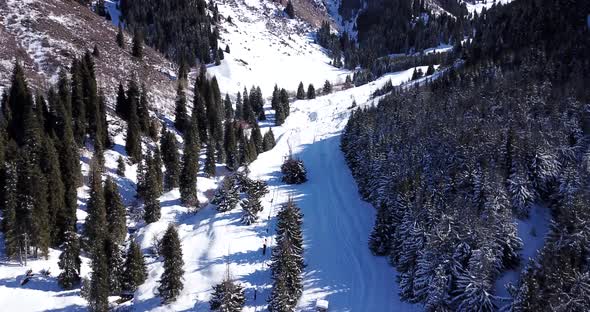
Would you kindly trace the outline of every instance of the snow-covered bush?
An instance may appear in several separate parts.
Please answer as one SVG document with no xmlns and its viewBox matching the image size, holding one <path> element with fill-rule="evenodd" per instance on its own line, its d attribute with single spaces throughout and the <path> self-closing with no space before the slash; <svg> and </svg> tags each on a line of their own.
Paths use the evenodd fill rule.
<svg viewBox="0 0 590 312">
<path fill-rule="evenodd" d="M 306 170 L 304 166 L 303 161 L 291 158 L 289 158 L 281 167 L 281 171 L 283 175 L 282 181 L 288 184 L 299 184 L 303 183 L 307 181 Z"/>
</svg>

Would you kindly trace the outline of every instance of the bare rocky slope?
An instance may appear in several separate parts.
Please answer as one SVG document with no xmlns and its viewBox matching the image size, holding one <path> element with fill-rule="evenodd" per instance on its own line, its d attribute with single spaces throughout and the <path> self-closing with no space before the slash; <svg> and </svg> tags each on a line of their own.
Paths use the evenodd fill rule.
<svg viewBox="0 0 590 312">
<path fill-rule="evenodd" d="M 31 87 L 38 90 L 45 90 L 50 84 L 54 83 L 63 63 L 69 66 L 73 57 L 78 57 L 88 50 L 92 51 L 95 44 L 99 47 L 100 56 L 96 61 L 96 72 L 99 85 L 112 104 L 119 81 L 126 81 L 135 75 L 140 83 L 144 83 L 149 87 L 153 103 L 158 103 L 158 107 L 153 107 L 155 111 L 171 111 L 175 92 L 175 66 L 154 50 L 145 47 L 143 60 L 138 60 L 131 55 L 131 37 L 126 33 L 126 47 L 122 50 L 116 43 L 117 28 L 108 21 L 72 0 L 6 0 L 0 2 L 0 90 L 8 86 L 15 60 L 17 60 L 24 65 Z"/>
</svg>

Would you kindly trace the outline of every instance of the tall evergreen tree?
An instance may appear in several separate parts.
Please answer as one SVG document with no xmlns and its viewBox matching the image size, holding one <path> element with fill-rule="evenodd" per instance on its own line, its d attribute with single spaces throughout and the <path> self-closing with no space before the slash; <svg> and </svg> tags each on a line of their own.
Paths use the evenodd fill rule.
<svg viewBox="0 0 590 312">
<path fill-rule="evenodd" d="M 107 213 L 105 203 L 104 189 L 102 183 L 102 173 L 98 163 L 93 160 L 91 167 L 90 196 L 87 203 L 87 215 L 84 228 L 85 245 L 90 251 L 90 246 L 95 246 L 104 241 L 107 233 Z M 104 257 L 104 249 L 100 250 Z"/>
<path fill-rule="evenodd" d="M 18 208 L 18 188 L 17 190 L 18 179 L 17 166 L 15 162 L 11 161 L 4 164 L 5 179 L 4 184 L 4 206 L 2 212 L 3 216 L 2 223 L 2 228 L 4 235 L 4 250 L 5 254 L 8 259 L 14 258 L 18 255 L 20 246 L 20 237 L 17 225 L 17 219 L 16 212 Z"/>
<path fill-rule="evenodd" d="M 131 241 L 127 254 L 125 262 L 125 268 L 123 276 L 123 290 L 127 292 L 134 292 L 138 286 L 144 283 L 147 277 L 147 271 L 143 255 L 139 246 L 135 241 Z"/>
<path fill-rule="evenodd" d="M 128 96 L 129 113 L 129 117 L 127 126 L 127 130 L 126 145 L 125 144 L 126 151 L 131 160 L 136 163 L 141 160 L 142 147 L 141 146 L 141 131 L 137 114 L 137 97 L 132 96 Z"/>
<path fill-rule="evenodd" d="M 207 146 L 206 157 L 204 168 L 204 173 L 209 177 L 214 177 L 216 173 L 215 154 L 215 147 L 214 143 L 210 141 Z"/>
<path fill-rule="evenodd" d="M 124 87 L 122 83 L 120 81 L 119 83 L 118 90 L 116 100 L 116 104 L 115 108 L 116 112 L 122 119 L 127 120 L 129 119 L 129 109 Z"/>
<path fill-rule="evenodd" d="M 230 170 L 236 170 L 239 166 L 239 156 L 237 148 L 236 131 L 235 129 L 236 125 L 233 121 L 226 121 L 225 124 L 224 136 L 225 138 L 224 143 L 224 147 L 226 155 L 226 167 Z"/>
<path fill-rule="evenodd" d="M 197 182 L 197 175 L 199 167 L 198 161 L 199 147 L 198 126 L 193 118 L 190 130 L 185 133 L 184 144 L 185 144 L 183 157 L 182 158 L 182 168 L 179 182 L 181 199 L 183 204 L 193 207 L 198 207 L 198 202 L 196 186 Z"/>
<path fill-rule="evenodd" d="M 145 183 L 142 195 L 144 199 L 144 219 L 146 223 L 152 223 L 158 221 L 161 215 L 160 208 L 161 210 L 159 199 L 160 192 L 158 184 L 158 179 L 156 171 L 159 169 L 155 167 L 155 162 L 153 157 L 150 155 L 146 157 L 146 163 L 147 167 L 146 170 Z"/>
<path fill-rule="evenodd" d="M 226 121 L 232 120 L 234 117 L 234 111 L 233 107 L 229 94 L 226 94 L 226 96 L 224 102 L 224 110 L 225 116 L 224 116 Z"/>
<path fill-rule="evenodd" d="M 296 97 L 298 100 L 302 100 L 305 99 L 306 95 L 305 89 L 303 83 L 304 82 L 300 82 L 300 83 L 297 90 Z"/>
<path fill-rule="evenodd" d="M 142 86 L 139 100 L 138 102 L 137 111 L 139 123 L 142 133 L 149 134 L 150 119 L 149 112 L 149 101 L 147 93 L 147 88 L 144 83 Z"/>
<path fill-rule="evenodd" d="M 48 221 L 51 233 L 51 240 L 53 245 L 58 246 L 61 242 L 59 238 L 61 234 L 57 233 L 60 227 L 56 227 L 58 215 L 65 205 L 65 187 L 62 178 L 58 154 L 51 138 L 44 140 L 41 162 L 41 169 L 45 177 L 47 184 Z"/>
<path fill-rule="evenodd" d="M 178 146 L 175 135 L 171 132 L 164 129 L 161 136 L 160 144 L 162 151 L 162 157 L 166 170 L 164 176 L 164 190 L 170 190 L 179 186 L 180 163 L 178 150 Z"/>
<path fill-rule="evenodd" d="M 108 268 L 108 274 L 107 278 L 109 294 L 112 295 L 120 295 L 123 289 L 123 273 L 124 267 L 123 250 L 123 246 L 112 239 L 112 237 L 110 237 L 105 240 L 105 249 Z"/>
<path fill-rule="evenodd" d="M 77 285 L 80 281 L 80 270 L 81 264 L 79 239 L 76 233 L 69 231 L 64 234 L 65 240 L 61 246 L 62 252 L 59 257 L 58 267 L 63 271 L 58 276 L 58 282 L 60 286 L 65 289 L 71 289 Z"/>
<path fill-rule="evenodd" d="M 315 86 L 314 88 L 313 84 L 311 84 L 308 86 L 307 93 L 307 99 L 315 99 L 316 95 Z"/>
<path fill-rule="evenodd" d="M 84 101 L 84 92 L 82 71 L 82 67 L 78 59 L 73 59 L 71 67 L 71 80 L 70 84 L 71 90 L 71 117 L 73 122 L 72 126 L 76 142 L 80 145 L 82 144 L 87 130 L 86 104 Z"/>
<path fill-rule="evenodd" d="M 139 59 L 142 59 L 143 55 L 143 35 L 141 31 L 136 30 L 134 33 L 133 39 L 132 54 L 133 56 Z"/>
<path fill-rule="evenodd" d="M 271 129 L 263 135 L 263 152 L 265 152 L 271 150 L 275 145 L 276 144 L 274 134 L 271 127 Z"/>
<path fill-rule="evenodd" d="M 92 268 L 91 278 L 88 296 L 88 305 L 89 311 L 98 312 L 108 311 L 109 302 L 108 301 L 108 297 L 110 293 L 109 288 L 108 277 L 109 275 L 108 260 L 105 253 L 105 244 L 104 239 L 100 238 L 94 242 L 93 240 L 91 255 L 91 270 Z"/>
<path fill-rule="evenodd" d="M 104 192 L 106 212 L 107 231 L 108 231 L 110 238 L 114 243 L 120 244 L 124 242 L 127 233 L 126 218 L 126 210 L 119 192 L 117 184 L 116 184 L 109 175 L 106 180 L 104 186 Z"/>
<path fill-rule="evenodd" d="M 183 133 L 188 130 L 188 128 L 190 125 L 190 120 L 187 114 L 187 110 L 186 106 L 187 104 L 186 95 L 184 91 L 184 87 L 179 83 L 177 87 L 176 103 L 175 114 L 175 126 L 179 131 Z"/>
<path fill-rule="evenodd" d="M 118 25 L 118 30 L 116 38 L 117 43 L 120 48 L 123 49 L 125 48 L 125 40 L 121 24 Z"/>
<path fill-rule="evenodd" d="M 208 139 L 208 121 L 206 109 L 205 102 L 198 88 L 197 84 L 195 84 L 193 103 L 192 117 L 193 123 L 196 118 L 198 126 L 198 133 L 201 140 L 206 142 Z"/>
<path fill-rule="evenodd" d="M 176 228 L 171 224 L 169 226 L 162 239 L 161 252 L 164 259 L 164 271 L 160 280 L 160 285 L 158 288 L 163 303 L 169 303 L 173 301 L 177 298 L 184 287 L 183 282 L 184 268 L 183 270 L 184 263 L 182 256 L 182 247 Z"/>
</svg>

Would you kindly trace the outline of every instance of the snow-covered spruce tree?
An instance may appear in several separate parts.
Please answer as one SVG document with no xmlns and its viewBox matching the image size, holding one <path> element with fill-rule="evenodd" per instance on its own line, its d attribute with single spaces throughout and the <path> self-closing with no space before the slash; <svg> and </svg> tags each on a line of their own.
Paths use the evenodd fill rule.
<svg viewBox="0 0 590 312">
<path fill-rule="evenodd" d="M 2 213 L 3 218 L 2 221 L 2 228 L 4 235 L 5 254 L 8 259 L 14 258 L 18 255 L 20 242 L 17 226 L 16 214 L 18 202 L 17 184 L 18 180 L 17 169 L 17 165 L 13 162 L 7 162 L 5 165 L 4 178 L 5 176 L 4 185 L 4 190 L 3 194 L 4 206 Z"/>
<path fill-rule="evenodd" d="M 245 303 L 244 291 L 243 287 L 232 279 L 228 270 L 224 279 L 221 283 L 214 286 L 214 290 L 210 300 L 210 311 L 229 312 L 241 312 Z"/>
<path fill-rule="evenodd" d="M 178 82 L 176 99 L 175 116 L 175 120 L 174 125 L 179 132 L 183 133 L 188 130 L 190 125 L 190 121 L 189 117 L 187 113 L 187 101 L 186 96 L 183 85 Z"/>
<path fill-rule="evenodd" d="M 128 91 L 127 103 L 129 114 L 127 129 L 126 143 L 125 145 L 126 151 L 131 160 L 135 163 L 141 161 L 141 154 L 142 150 L 141 145 L 141 130 L 137 114 L 137 96 L 128 96 L 135 92 Z M 131 88 L 128 90 L 132 90 Z"/>
<path fill-rule="evenodd" d="M 143 284 L 147 277 L 147 271 L 144 258 L 140 248 L 136 242 L 132 240 L 129 247 L 125 261 L 124 268 L 122 280 L 122 287 L 124 292 L 131 293 L 135 291 L 139 285 Z"/>
<path fill-rule="evenodd" d="M 208 141 L 208 121 L 206 111 L 206 106 L 205 101 L 202 96 L 200 92 L 199 85 L 199 79 L 196 79 L 194 88 L 193 107 L 192 112 L 191 119 L 194 124 L 195 121 L 198 125 L 198 132 L 200 140 L 204 141 L 204 142 Z M 207 80 L 204 77 L 200 79 Z M 207 82 L 205 81 L 203 84 Z"/>
<path fill-rule="evenodd" d="M 159 199 L 160 193 L 160 189 L 158 183 L 158 173 L 157 173 L 160 169 L 155 167 L 155 162 L 152 156 L 150 155 L 146 157 L 147 168 L 146 169 L 145 181 L 142 190 L 142 196 L 144 200 L 144 219 L 146 223 L 151 223 L 155 222 L 159 220 L 161 215 L 161 209 Z"/>
<path fill-rule="evenodd" d="M 122 27 L 121 24 L 119 24 L 118 29 L 117 36 L 116 34 L 116 39 L 118 46 L 122 49 L 126 48 L 125 47 L 125 39 L 123 33 Z"/>
<path fill-rule="evenodd" d="M 239 187 L 237 183 L 236 177 L 233 175 L 229 175 L 224 178 L 219 189 L 218 189 L 212 202 L 213 204 L 217 205 L 217 211 L 222 212 L 226 212 L 234 209 L 240 201 Z"/>
<path fill-rule="evenodd" d="M 90 283 L 88 293 L 88 306 L 90 311 L 97 312 L 108 311 L 109 282 L 108 279 L 109 275 L 108 260 L 105 254 L 105 244 L 103 238 L 99 238 L 93 242 L 91 253 L 91 268 L 92 270 Z"/>
<path fill-rule="evenodd" d="M 390 251 L 392 244 L 392 238 L 393 232 L 391 219 L 389 210 L 386 206 L 382 205 L 378 210 L 377 215 L 374 226 L 369 238 L 369 247 L 374 255 L 383 256 L 388 255 Z"/>
<path fill-rule="evenodd" d="M 164 304 L 170 303 L 178 297 L 184 286 L 182 281 L 184 272 L 183 268 L 184 264 L 182 257 L 182 248 L 176 228 L 171 224 L 169 226 L 162 239 L 161 253 L 164 260 L 164 272 L 161 277 L 158 290 Z"/>
<path fill-rule="evenodd" d="M 76 233 L 69 231 L 64 235 L 65 241 L 61 246 L 62 252 L 59 257 L 58 267 L 63 271 L 58 276 L 58 282 L 60 286 L 65 289 L 71 289 L 80 282 L 80 268 L 81 264 L 79 239 Z"/>
<path fill-rule="evenodd" d="M 333 88 L 332 89 L 332 85 L 329 80 L 326 80 L 323 87 L 323 93 L 325 94 L 329 94 L 331 93 Z"/>
<path fill-rule="evenodd" d="M 258 218 L 258 213 L 262 210 L 262 206 L 260 200 L 260 198 L 250 194 L 248 194 L 248 197 L 244 198 L 240 204 L 243 210 L 243 214 L 241 218 L 241 222 L 246 225 L 249 225 L 255 222 Z"/>
<path fill-rule="evenodd" d="M 125 162 L 122 156 L 119 156 L 119 157 L 117 161 L 117 169 L 116 171 L 117 175 L 122 177 L 125 176 L 126 166 Z"/>
<path fill-rule="evenodd" d="M 234 112 L 233 105 L 229 96 L 229 93 L 227 93 L 224 100 L 224 117 L 226 121 L 231 121 L 234 117 Z"/>
<path fill-rule="evenodd" d="M 281 167 L 281 171 L 283 174 L 282 181 L 288 184 L 301 184 L 307 181 L 306 170 L 304 166 L 303 161 L 299 160 L 289 157 L 283 164 Z"/>
<path fill-rule="evenodd" d="M 531 182 L 527 176 L 524 168 L 514 168 L 512 172 L 508 181 L 508 189 L 511 196 L 512 205 L 517 213 L 520 217 L 527 217 L 532 203 L 536 196 L 536 194 Z"/>
<path fill-rule="evenodd" d="M 303 261 L 302 256 L 296 249 L 291 240 L 286 236 L 281 241 L 277 241 L 277 247 L 273 250 L 271 267 L 273 280 L 273 287 L 269 301 L 269 310 L 274 311 L 294 311 L 298 301 L 301 296 L 303 288 L 302 279 L 302 269 L 300 265 Z M 280 284 L 284 282 L 284 287 Z M 287 300 L 283 300 L 286 296 Z"/>
</svg>

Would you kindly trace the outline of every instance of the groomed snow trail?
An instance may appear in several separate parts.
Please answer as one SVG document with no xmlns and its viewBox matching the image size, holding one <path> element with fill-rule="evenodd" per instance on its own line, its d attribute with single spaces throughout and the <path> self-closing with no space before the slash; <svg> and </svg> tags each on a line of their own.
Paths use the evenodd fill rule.
<svg viewBox="0 0 590 312">
<path fill-rule="evenodd" d="M 320 97 L 314 100 L 298 101 L 292 104 L 291 114 L 284 125 L 273 130 L 279 137 L 276 148 L 261 155 L 250 167 L 252 176 L 270 181 L 271 193 L 276 192 L 273 213 L 292 195 L 304 214 L 305 262 L 304 294 L 300 302 L 300 309 L 312 312 L 316 299 L 327 299 L 330 303 L 330 311 L 406 311 L 419 310 L 417 306 L 401 302 L 397 294 L 396 273 L 385 258 L 372 256 L 367 246 L 368 237 L 374 222 L 375 209 L 360 199 L 356 184 L 347 166 L 339 146 L 341 133 L 348 119 L 352 102 L 363 103 L 368 101 L 372 92 L 390 79 L 396 85 L 406 81 L 411 77 L 413 69 L 384 77 L 371 84 Z M 280 180 L 280 166 L 291 149 L 294 156 L 303 160 L 308 171 L 308 182 L 297 186 L 286 186 Z"/>
</svg>

